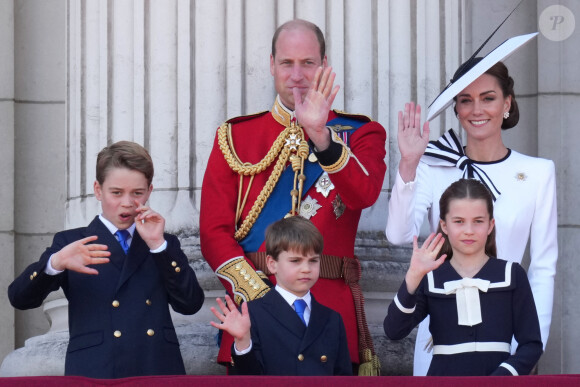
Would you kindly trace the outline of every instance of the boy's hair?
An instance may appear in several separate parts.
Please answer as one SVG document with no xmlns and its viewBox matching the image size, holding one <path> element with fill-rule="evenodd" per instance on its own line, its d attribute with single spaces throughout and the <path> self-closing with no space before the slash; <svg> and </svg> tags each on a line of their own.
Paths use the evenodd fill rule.
<svg viewBox="0 0 580 387">
<path fill-rule="evenodd" d="M 140 172 L 146 177 L 149 186 L 150 186 L 154 175 L 154 169 L 153 162 L 149 153 L 144 147 L 136 143 L 128 141 L 120 141 L 102 149 L 97 156 L 96 169 L 96 178 L 99 184 L 102 186 L 108 173 L 111 168 L 124 168 Z"/>
<path fill-rule="evenodd" d="M 442 195 L 439 202 L 440 212 L 440 220 L 445 221 L 446 216 L 449 211 L 450 201 L 457 199 L 473 199 L 485 201 L 490 220 L 494 218 L 493 213 L 493 198 L 488 188 L 479 181 L 474 179 L 460 179 L 449 186 Z M 497 257 L 497 252 L 495 236 L 495 226 L 487 238 L 485 246 L 485 254 L 491 257 Z M 452 259 L 453 251 L 451 246 L 446 236 L 444 244 L 437 257 L 447 254 L 446 260 Z M 440 222 L 437 232 L 444 234 Z"/>
<path fill-rule="evenodd" d="M 271 256 L 274 260 L 278 260 L 279 254 L 284 251 L 294 251 L 306 255 L 312 253 L 321 254 L 323 249 L 323 237 L 317 228 L 308 220 L 300 216 L 291 216 L 272 223 L 266 230 L 265 239 L 266 253 Z"/>
</svg>

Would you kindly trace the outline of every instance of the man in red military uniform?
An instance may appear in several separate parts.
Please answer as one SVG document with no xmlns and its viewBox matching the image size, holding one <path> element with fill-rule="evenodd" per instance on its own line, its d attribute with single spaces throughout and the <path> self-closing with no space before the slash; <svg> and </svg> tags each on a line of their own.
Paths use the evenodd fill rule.
<svg viewBox="0 0 580 387">
<path fill-rule="evenodd" d="M 360 275 L 360 264 L 354 254 L 355 237 L 362 209 L 370 206 L 378 199 L 386 169 L 384 161 L 386 134 L 383 127 L 364 116 L 356 116 L 330 110 L 339 87 L 333 86 L 335 75 L 327 65 L 324 38 L 319 28 L 313 24 L 302 20 L 293 20 L 279 27 L 273 38 L 270 66 L 278 95 L 271 111 L 229 120 L 219 128 L 203 182 L 201 203 L 200 226 L 202 254 L 238 304 L 263 296 L 274 282 L 265 264 L 264 230 L 272 222 L 288 215 L 300 215 L 310 219 L 323 235 L 324 241 L 320 278 L 311 290 L 317 301 L 339 312 L 345 325 L 351 361 L 361 364 L 359 374 L 378 374 L 380 365 L 374 353 L 364 314 L 364 302 L 358 282 Z M 218 361 L 229 362 L 233 338 L 224 334 Z"/>
</svg>

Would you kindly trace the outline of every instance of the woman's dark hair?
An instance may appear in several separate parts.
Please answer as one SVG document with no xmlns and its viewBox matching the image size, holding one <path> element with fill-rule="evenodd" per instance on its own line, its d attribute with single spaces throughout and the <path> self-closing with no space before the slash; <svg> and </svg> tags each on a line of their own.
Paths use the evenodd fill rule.
<svg viewBox="0 0 580 387">
<path fill-rule="evenodd" d="M 457 199 L 480 199 L 485 201 L 490 220 L 493 219 L 493 201 L 492 196 L 488 188 L 479 181 L 474 179 L 460 179 L 449 186 L 444 192 L 439 200 L 440 214 L 440 220 L 445 221 L 446 216 L 449 211 L 450 201 Z M 485 253 L 490 257 L 497 257 L 497 250 L 495 236 L 495 226 L 487 238 L 485 248 Z M 446 260 L 452 259 L 453 251 L 448 238 L 446 235 L 444 244 L 438 255 L 439 257 L 447 253 Z M 439 223 L 437 233 L 444 233 Z"/>
<path fill-rule="evenodd" d="M 519 110 L 514 91 L 514 79 L 509 75 L 507 67 L 501 61 L 498 62 L 484 73 L 496 78 L 503 93 L 504 97 L 511 96 L 511 104 L 508 118 L 503 120 L 501 128 L 505 130 L 516 126 L 519 121 Z M 461 65 L 454 75 L 452 82 L 457 80 L 484 58 L 478 57 L 473 59 L 472 59 L 470 63 L 465 63 Z M 457 111 L 454 105 L 454 111 L 457 116 Z M 454 101 L 457 102 L 457 97 L 454 97 Z"/>
</svg>

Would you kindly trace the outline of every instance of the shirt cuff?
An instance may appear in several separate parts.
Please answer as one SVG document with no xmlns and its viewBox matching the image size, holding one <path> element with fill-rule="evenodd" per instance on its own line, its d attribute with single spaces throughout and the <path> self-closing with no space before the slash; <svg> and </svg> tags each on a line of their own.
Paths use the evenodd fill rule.
<svg viewBox="0 0 580 387">
<path fill-rule="evenodd" d="M 399 171 L 397 169 L 397 182 L 399 186 L 400 184 L 401 190 L 404 190 L 413 191 L 415 187 L 416 181 L 416 176 L 414 180 L 408 182 L 404 182 L 404 181 L 401 176 Z"/>
<path fill-rule="evenodd" d="M 57 275 L 63 272 L 65 270 L 60 270 L 60 271 L 53 268 L 51 262 L 54 254 L 52 255 L 51 255 L 48 261 L 44 271 L 47 274 L 52 276 Z"/>
<path fill-rule="evenodd" d="M 167 247 L 167 242 L 168 241 L 164 240 L 163 244 L 159 247 L 153 250 L 150 250 L 151 253 L 159 253 L 165 251 Z"/>
<path fill-rule="evenodd" d="M 252 342 L 250 339 L 250 345 L 245 349 L 241 351 L 238 350 L 234 341 L 234 351 L 237 356 L 241 356 L 246 354 L 249 353 L 252 349 Z"/>
</svg>

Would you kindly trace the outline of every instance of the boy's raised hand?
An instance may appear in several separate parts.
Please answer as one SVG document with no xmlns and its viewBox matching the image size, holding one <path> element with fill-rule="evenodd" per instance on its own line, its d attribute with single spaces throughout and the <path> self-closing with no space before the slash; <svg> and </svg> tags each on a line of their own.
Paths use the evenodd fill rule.
<svg viewBox="0 0 580 387">
<path fill-rule="evenodd" d="M 165 219 L 158 213 L 154 211 L 149 207 L 135 200 L 137 216 L 135 218 L 136 228 L 142 238 L 151 250 L 154 250 L 160 247 L 165 241 L 164 237 Z"/>
<path fill-rule="evenodd" d="M 70 243 L 52 256 L 51 263 L 52 268 L 59 271 L 65 270 L 70 270 L 81 273 L 96 275 L 99 274 L 97 270 L 87 266 L 90 265 L 108 263 L 110 254 L 107 245 L 99 244 L 88 244 L 98 239 L 98 236 L 91 236 L 86 238 Z"/>
<path fill-rule="evenodd" d="M 406 274 L 405 280 L 408 292 L 412 294 L 416 291 L 422 279 L 427 273 L 436 269 L 445 261 L 446 254 L 442 255 L 438 260 L 437 256 L 445 241 L 441 233 L 436 234 L 432 232 L 419 249 L 417 236 L 414 236 L 413 247 L 413 252 L 408 270 Z"/>
<path fill-rule="evenodd" d="M 248 310 L 247 303 L 242 303 L 241 308 L 241 314 L 236 305 L 230 297 L 227 295 L 225 296 L 227 307 L 219 297 L 216 300 L 221 312 L 213 307 L 210 308 L 213 313 L 221 323 L 217 323 L 211 320 L 210 324 L 214 327 L 226 331 L 234 337 L 236 349 L 239 351 L 243 351 L 249 347 L 251 342 L 251 336 L 250 332 L 251 324 Z"/>
</svg>

